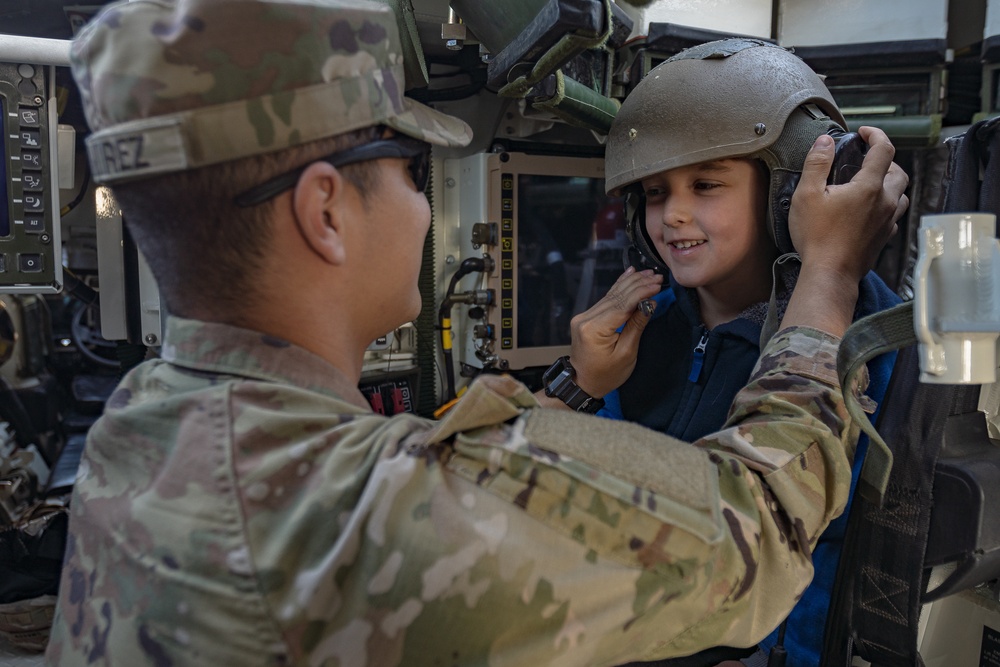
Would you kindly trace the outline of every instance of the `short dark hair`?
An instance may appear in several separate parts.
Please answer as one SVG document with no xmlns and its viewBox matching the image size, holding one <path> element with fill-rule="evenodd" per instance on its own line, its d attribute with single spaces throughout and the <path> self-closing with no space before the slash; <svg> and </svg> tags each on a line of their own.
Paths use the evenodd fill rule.
<svg viewBox="0 0 1000 667">
<path fill-rule="evenodd" d="M 377 126 L 346 133 L 285 150 L 139 181 L 116 184 L 112 189 L 121 208 L 124 222 L 150 267 L 169 313 L 189 317 L 198 312 L 212 311 L 225 317 L 237 313 L 252 299 L 256 287 L 255 267 L 265 258 L 272 231 L 270 217 L 275 204 L 273 200 L 248 208 L 240 208 L 232 201 L 236 195 L 275 176 L 311 163 L 326 155 L 375 140 L 384 130 Z M 372 162 L 361 162 L 339 169 L 365 199 L 377 185 L 378 170 Z"/>
</svg>

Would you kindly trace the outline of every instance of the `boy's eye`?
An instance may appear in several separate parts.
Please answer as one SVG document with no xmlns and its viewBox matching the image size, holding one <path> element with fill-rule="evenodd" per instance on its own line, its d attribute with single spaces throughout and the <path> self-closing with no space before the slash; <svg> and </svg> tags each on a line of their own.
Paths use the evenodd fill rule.
<svg viewBox="0 0 1000 667">
<path fill-rule="evenodd" d="M 650 186 L 644 188 L 644 194 L 647 199 L 659 197 L 663 195 L 665 191 L 662 187 L 656 186 Z"/>
<path fill-rule="evenodd" d="M 721 183 L 700 181 L 695 183 L 695 190 L 710 190 L 715 188 L 720 187 Z"/>
</svg>

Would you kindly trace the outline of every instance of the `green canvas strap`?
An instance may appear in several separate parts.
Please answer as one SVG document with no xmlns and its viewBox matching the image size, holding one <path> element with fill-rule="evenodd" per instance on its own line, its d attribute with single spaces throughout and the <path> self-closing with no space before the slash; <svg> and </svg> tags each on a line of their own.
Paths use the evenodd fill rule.
<svg viewBox="0 0 1000 667">
<path fill-rule="evenodd" d="M 566 76 L 558 69 L 555 73 L 555 94 L 547 99 L 540 99 L 532 102 L 533 108 L 546 111 L 560 118 L 569 124 L 598 132 L 602 134 L 607 134 L 621 104 L 615 100 L 603 96 L 571 78 Z"/>
<path fill-rule="evenodd" d="M 838 374 L 849 414 L 869 438 L 869 446 L 858 484 L 858 491 L 870 502 L 878 506 L 882 505 L 893 462 L 892 452 L 870 421 L 854 392 L 850 390 L 858 373 L 868 361 L 884 353 L 913 345 L 917 342 L 913 324 L 913 302 L 907 302 L 863 318 L 852 324 L 844 334 L 838 353 Z"/>
<path fill-rule="evenodd" d="M 499 90 L 498 95 L 502 97 L 524 98 L 533 87 L 554 71 L 561 65 L 576 54 L 589 49 L 602 47 L 607 41 L 613 30 L 612 14 L 610 0 L 603 0 L 605 15 L 605 31 L 601 34 L 589 36 L 572 33 L 566 34 L 554 45 L 539 58 L 530 71 L 508 83 Z"/>
<path fill-rule="evenodd" d="M 383 4 L 390 6 L 395 14 L 402 48 L 406 90 L 427 86 L 429 78 L 421 42 L 411 0 L 378 0 Z"/>
</svg>

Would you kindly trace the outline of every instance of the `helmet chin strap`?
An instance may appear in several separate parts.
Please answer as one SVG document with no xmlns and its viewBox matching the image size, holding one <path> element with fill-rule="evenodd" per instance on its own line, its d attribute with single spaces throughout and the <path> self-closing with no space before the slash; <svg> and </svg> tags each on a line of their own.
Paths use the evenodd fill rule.
<svg viewBox="0 0 1000 667">
<path fill-rule="evenodd" d="M 625 267 L 632 266 L 638 270 L 652 269 L 656 273 L 666 276 L 669 272 L 666 263 L 657 251 L 646 230 L 645 215 L 646 202 L 641 185 L 637 183 L 624 188 L 624 202 L 626 221 L 626 233 L 630 243 L 624 254 Z"/>
<path fill-rule="evenodd" d="M 800 179 L 801 171 L 779 170 L 771 170 L 769 202 L 767 209 L 767 227 L 771 237 L 781 254 L 796 252 L 791 241 L 789 227 L 789 211 L 792 197 Z"/>
</svg>

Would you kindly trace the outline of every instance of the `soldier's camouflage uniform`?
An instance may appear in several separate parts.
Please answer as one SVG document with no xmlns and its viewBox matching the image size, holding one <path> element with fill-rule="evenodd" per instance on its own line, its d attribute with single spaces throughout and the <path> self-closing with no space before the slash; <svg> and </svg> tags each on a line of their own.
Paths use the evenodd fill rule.
<svg viewBox="0 0 1000 667">
<path fill-rule="evenodd" d="M 161 358 L 143 363 L 125 377 L 90 434 L 72 504 L 67 559 L 47 658 L 52 665 L 201 665 L 215 667 L 266 665 L 470 665 L 579 667 L 686 654 L 719 644 L 751 646 L 777 625 L 811 578 L 810 544 L 846 503 L 852 436 L 835 371 L 837 341 L 808 328 L 788 329 L 772 339 L 748 388 L 737 397 L 728 429 L 690 446 L 635 425 L 540 408 L 525 387 L 505 377 L 481 377 L 444 421 L 374 415 L 353 383 L 328 362 L 290 343 L 231 326 L 169 318 Z M 73 68 L 94 134 L 87 141 L 96 179 L 112 184 L 279 149 L 377 123 L 437 144 L 468 144 L 468 126 L 404 98 L 398 37 L 391 11 L 357 0 L 254 1 L 250 0 L 139 0 L 107 7 L 73 45 Z"/>
<path fill-rule="evenodd" d="M 373 414 L 360 393 L 335 368 L 301 348 L 247 330 L 172 318 L 161 360 L 144 363 L 125 378 L 92 431 L 72 505 L 71 534 L 49 658 L 55 665 L 562 665 L 576 667 L 690 653 L 715 644 L 752 645 L 773 629 L 811 579 L 809 544 L 844 505 L 849 478 L 847 420 L 835 373 L 836 340 L 803 328 L 786 330 L 769 346 L 751 383 L 737 398 L 729 428 L 691 446 L 637 426 L 563 411 L 541 410 L 525 387 L 506 377 L 481 378 L 443 421 L 436 423 L 405 415 L 388 418 Z"/>
</svg>

